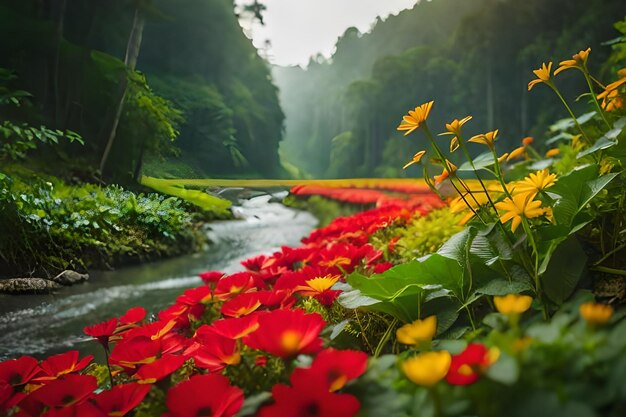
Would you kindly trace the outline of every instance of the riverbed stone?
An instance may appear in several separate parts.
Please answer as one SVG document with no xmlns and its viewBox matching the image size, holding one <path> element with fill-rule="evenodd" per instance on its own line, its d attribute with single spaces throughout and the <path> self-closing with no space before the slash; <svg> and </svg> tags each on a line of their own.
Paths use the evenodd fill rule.
<svg viewBox="0 0 626 417">
<path fill-rule="evenodd" d="M 60 284 L 50 280 L 41 278 L 13 278 L 7 279 L 0 280 L 0 293 L 17 294 L 49 293 L 62 287 Z"/>
<path fill-rule="evenodd" d="M 72 270 L 65 270 L 53 278 L 51 280 L 59 284 L 67 286 L 67 285 L 71 285 L 88 280 L 90 275 L 86 274 L 82 274 Z"/>
</svg>

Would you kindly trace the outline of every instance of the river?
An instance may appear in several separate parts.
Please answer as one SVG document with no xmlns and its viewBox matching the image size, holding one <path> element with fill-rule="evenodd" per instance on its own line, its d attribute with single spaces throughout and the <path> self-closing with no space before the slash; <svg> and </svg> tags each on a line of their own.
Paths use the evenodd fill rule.
<svg viewBox="0 0 626 417">
<path fill-rule="evenodd" d="M 82 333 L 84 327 L 122 314 L 131 307 L 142 306 L 152 315 L 173 303 L 175 298 L 188 288 L 202 284 L 196 274 L 208 270 L 218 270 L 229 273 L 243 270 L 240 261 L 259 254 L 268 254 L 280 249 L 281 245 L 294 246 L 316 226 L 317 220 L 308 213 L 294 210 L 270 201 L 271 197 L 266 195 L 243 201 L 234 210 L 241 219 L 210 223 L 207 233 L 212 243 L 206 251 L 174 258 L 122 268 L 112 271 L 93 271 L 88 282 L 61 289 L 54 294 L 22 296 L 0 295 L 0 361 L 22 355 L 32 355 L 39 358 L 72 349 L 77 349 L 84 353 L 95 353 L 96 344 Z"/>
</svg>

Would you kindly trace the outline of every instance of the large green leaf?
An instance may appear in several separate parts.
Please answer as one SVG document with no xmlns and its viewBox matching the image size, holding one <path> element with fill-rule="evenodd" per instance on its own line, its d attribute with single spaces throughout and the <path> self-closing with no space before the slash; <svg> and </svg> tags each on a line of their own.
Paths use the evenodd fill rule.
<svg viewBox="0 0 626 417">
<path fill-rule="evenodd" d="M 571 296 L 580 280 L 586 271 L 587 256 L 581 247 L 576 238 L 570 237 L 559 245 L 554 252 L 541 279 L 542 281 L 543 290 L 550 300 L 558 304 L 562 303 Z"/>
<path fill-rule="evenodd" d="M 466 162 L 459 166 L 457 170 L 460 171 L 474 171 L 474 168 L 477 170 L 486 169 L 494 165 L 494 160 L 492 152 L 487 152 L 477 156 L 473 159 L 474 167 L 470 163 Z"/>
<path fill-rule="evenodd" d="M 576 217 L 599 192 L 611 181 L 619 174 L 614 173 L 598 177 L 598 167 L 595 165 L 590 165 L 560 178 L 555 186 L 551 188 L 551 192 L 560 196 L 554 207 L 554 216 L 558 225 L 564 226 L 572 228 L 577 226 Z"/>
<path fill-rule="evenodd" d="M 617 145 L 619 136 L 623 131 L 626 124 L 626 117 L 622 117 L 615 122 L 612 129 L 607 132 L 601 137 L 590 147 L 578 153 L 577 158 L 581 158 L 587 155 L 589 155 L 599 150 L 607 149 Z"/>
<path fill-rule="evenodd" d="M 452 291 L 461 295 L 463 285 L 462 274 L 462 269 L 456 260 L 444 257 L 438 254 L 433 254 L 424 260 L 412 262 L 394 267 L 382 274 L 367 277 L 359 274 L 351 274 L 346 281 L 359 293 L 351 292 L 345 296 L 345 302 L 352 306 L 366 306 L 370 309 L 385 312 L 405 322 L 418 319 L 418 306 L 442 299 L 449 299 Z M 379 300 L 379 303 L 374 303 L 371 299 Z"/>
<path fill-rule="evenodd" d="M 513 250 L 511 246 L 503 235 L 501 228 L 495 227 L 495 223 L 486 229 L 479 231 L 474 238 L 471 243 L 470 251 L 471 255 L 481 260 L 485 265 L 489 266 L 501 260 L 509 260 L 513 258 Z"/>
</svg>

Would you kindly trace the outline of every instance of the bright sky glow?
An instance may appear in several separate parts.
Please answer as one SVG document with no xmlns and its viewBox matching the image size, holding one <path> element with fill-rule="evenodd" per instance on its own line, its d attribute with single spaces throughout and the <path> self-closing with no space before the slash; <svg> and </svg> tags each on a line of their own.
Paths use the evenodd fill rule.
<svg viewBox="0 0 626 417">
<path fill-rule="evenodd" d="M 342 35 L 351 26 L 357 27 L 361 32 L 369 31 L 377 16 L 386 17 L 413 6 L 417 0 L 259 0 L 268 8 L 264 13 L 265 26 L 255 23 L 250 28 L 250 22 L 242 20 L 242 24 L 251 36 L 256 47 L 262 50 L 266 49 L 266 39 L 271 43 L 269 48 L 265 53 L 270 62 L 280 65 L 306 65 L 310 57 L 319 53 L 327 57 L 331 55 L 338 37 Z M 238 5 L 251 3 L 251 0 L 235 0 Z"/>
</svg>

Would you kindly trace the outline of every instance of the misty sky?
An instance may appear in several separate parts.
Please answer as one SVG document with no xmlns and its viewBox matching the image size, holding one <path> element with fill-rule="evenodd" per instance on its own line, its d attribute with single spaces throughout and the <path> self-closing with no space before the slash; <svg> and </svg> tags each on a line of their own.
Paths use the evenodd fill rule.
<svg viewBox="0 0 626 417">
<path fill-rule="evenodd" d="M 257 48 L 264 48 L 265 39 L 272 43 L 268 55 L 270 62 L 281 65 L 306 64 L 311 56 L 319 52 L 329 57 L 337 39 L 348 27 L 355 26 L 362 32 L 368 31 L 378 15 L 384 17 L 413 6 L 417 0 L 261 0 L 268 7 L 264 14 L 265 26 L 255 24 L 251 29 L 253 41 Z M 237 4 L 251 3 L 251 0 L 236 0 Z M 245 27 L 250 25 L 245 22 L 241 22 Z"/>
</svg>

